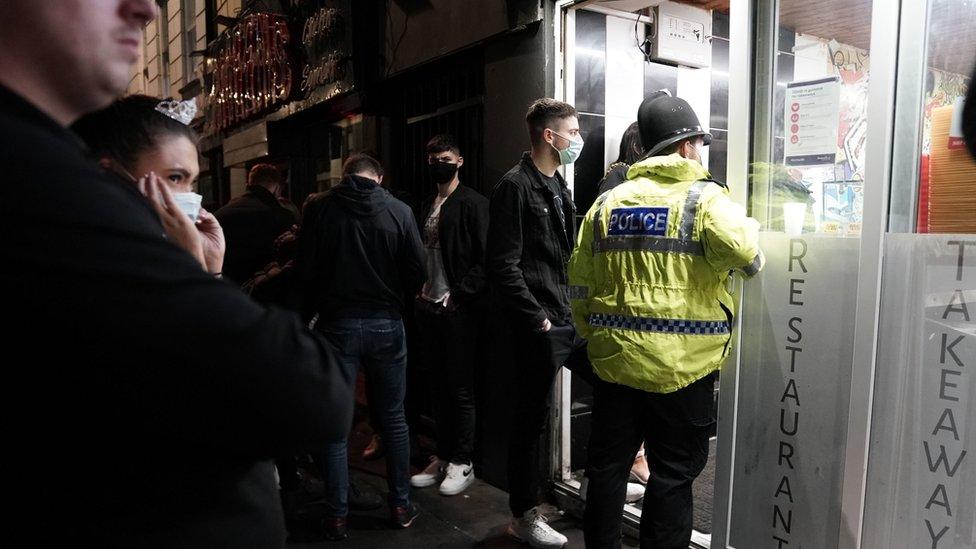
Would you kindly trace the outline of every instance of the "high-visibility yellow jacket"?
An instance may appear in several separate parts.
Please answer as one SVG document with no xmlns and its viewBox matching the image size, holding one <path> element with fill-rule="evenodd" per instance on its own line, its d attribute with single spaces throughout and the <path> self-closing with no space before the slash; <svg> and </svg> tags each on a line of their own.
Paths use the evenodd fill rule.
<svg viewBox="0 0 976 549">
<path fill-rule="evenodd" d="M 725 285 L 731 271 L 739 271 L 750 277 L 761 269 L 764 261 L 758 242 L 759 222 L 745 215 L 745 209 L 731 201 L 726 187 L 714 182 L 700 163 L 674 155 L 649 158 L 630 167 L 628 181 L 600 196 L 585 217 L 569 265 L 570 294 L 576 328 L 589 342 L 588 351 L 595 371 L 602 380 L 656 393 L 671 393 L 719 369 L 731 350 L 734 302 Z"/>
</svg>

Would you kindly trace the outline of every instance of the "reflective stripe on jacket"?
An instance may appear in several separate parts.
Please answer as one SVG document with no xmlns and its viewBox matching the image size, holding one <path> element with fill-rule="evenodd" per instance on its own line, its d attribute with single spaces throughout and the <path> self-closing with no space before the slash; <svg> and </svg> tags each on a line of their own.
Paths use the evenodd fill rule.
<svg viewBox="0 0 976 549">
<path fill-rule="evenodd" d="M 759 224 L 730 199 L 727 188 L 708 179 L 709 173 L 697 162 L 674 155 L 649 158 L 630 167 L 628 181 L 600 196 L 584 219 L 569 266 L 573 315 L 578 329 L 589 341 L 589 354 L 596 374 L 606 381 L 656 393 L 669 393 L 687 386 L 721 367 L 731 348 L 734 302 L 725 285 L 731 270 L 750 276 L 761 270 L 764 260 L 758 244 Z"/>
</svg>

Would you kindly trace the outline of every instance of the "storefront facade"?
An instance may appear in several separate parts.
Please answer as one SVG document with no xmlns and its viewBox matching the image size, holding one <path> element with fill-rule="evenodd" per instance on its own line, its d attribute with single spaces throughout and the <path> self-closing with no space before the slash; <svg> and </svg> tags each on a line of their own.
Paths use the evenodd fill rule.
<svg viewBox="0 0 976 549">
<path fill-rule="evenodd" d="M 740 300 L 735 356 L 723 370 L 718 388 L 719 418 L 707 486 L 696 487 L 696 545 L 714 547 L 976 547 L 975 380 L 971 365 L 976 363 L 976 167 L 958 138 L 958 121 L 976 58 L 976 4 L 938 0 L 799 2 L 791 0 L 711 2 L 714 12 L 653 2 L 558 2 L 553 38 L 559 51 L 554 78 L 556 95 L 580 107 L 584 139 L 602 149 L 604 166 L 614 160 L 621 132 L 634 119 L 642 94 L 666 87 L 688 101 L 717 136 L 705 164 L 731 187 L 734 198 L 762 223 L 766 268 L 759 276 L 735 287 Z M 559 384 L 554 479 L 565 506 L 572 508 L 585 459 L 587 391 L 565 371 Z M 673 61 L 662 48 L 639 51 L 640 42 L 667 27 L 691 34 L 700 27 L 705 61 L 696 67 Z M 587 194 L 587 166 L 579 166 L 566 176 L 577 186 L 577 201 Z M 639 519 L 640 505 L 624 509 L 631 526 Z"/>
</svg>

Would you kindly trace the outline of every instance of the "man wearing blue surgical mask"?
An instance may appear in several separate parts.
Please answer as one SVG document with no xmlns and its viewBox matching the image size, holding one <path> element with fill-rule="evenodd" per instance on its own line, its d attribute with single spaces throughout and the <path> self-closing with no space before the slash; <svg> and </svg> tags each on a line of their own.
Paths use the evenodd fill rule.
<svg viewBox="0 0 976 549">
<path fill-rule="evenodd" d="M 508 481 L 513 519 L 507 533 L 535 547 L 563 547 L 568 539 L 550 527 L 539 508 L 547 473 L 540 465 L 540 442 L 548 419 L 553 380 L 560 367 L 566 366 L 586 378 L 593 378 L 592 370 L 586 357 L 585 342 L 577 334 L 571 320 L 567 267 L 575 238 L 575 209 L 572 196 L 557 168 L 573 163 L 579 156 L 582 147 L 577 112 L 573 106 L 545 97 L 533 103 L 525 116 L 532 149 L 496 185 L 491 195 L 486 267 L 493 296 L 512 332 L 511 343 L 517 372 L 514 384 L 514 411 L 509 450 Z"/>
</svg>

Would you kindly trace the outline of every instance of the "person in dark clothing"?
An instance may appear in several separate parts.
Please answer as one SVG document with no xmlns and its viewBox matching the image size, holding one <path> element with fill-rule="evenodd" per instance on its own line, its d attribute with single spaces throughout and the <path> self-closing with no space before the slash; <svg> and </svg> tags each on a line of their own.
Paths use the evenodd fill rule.
<svg viewBox="0 0 976 549">
<path fill-rule="evenodd" d="M 484 260 L 488 226 L 488 200 L 476 191 L 460 184 L 459 171 L 464 162 L 458 147 L 451 136 L 437 135 L 429 141 L 426 147 L 429 177 L 437 186 L 437 192 L 425 202 L 418 223 L 422 228 L 427 252 L 427 281 L 416 300 L 417 322 L 423 339 L 424 356 L 431 370 L 431 388 L 436 400 L 434 409 L 437 432 L 437 451 L 427 468 L 411 478 L 412 486 L 420 488 L 440 483 L 439 491 L 443 495 L 458 495 L 475 481 L 472 465 L 475 426 L 474 371 L 478 350 L 479 312 L 485 289 Z"/>
<path fill-rule="evenodd" d="M 408 528 L 419 513 L 410 500 L 408 429 L 404 413 L 407 356 L 402 314 L 405 296 L 417 294 L 425 280 L 425 254 L 420 236 L 410 208 L 381 187 L 382 168 L 377 160 L 365 155 L 354 155 L 345 162 L 341 183 L 308 206 L 295 267 L 307 316 L 318 315 L 316 327 L 339 351 L 341 365 L 353 379 L 360 368 L 364 369 L 370 384 L 370 405 L 378 407 L 387 456 L 390 516 L 396 527 Z M 348 490 L 347 440 L 328 443 L 322 451 L 327 513 L 324 532 L 328 538 L 336 540 L 347 537 Z"/>
<path fill-rule="evenodd" d="M 637 122 L 633 122 L 625 131 L 621 140 L 618 157 L 608 168 L 607 172 L 599 184 L 598 194 L 601 195 L 626 181 L 629 167 L 640 159 L 644 152 L 641 141 Z"/>
<path fill-rule="evenodd" d="M 297 221 L 296 216 L 279 203 L 277 196 L 282 186 L 281 173 L 273 165 L 259 164 L 250 169 L 246 191 L 214 213 L 224 230 L 227 246 L 223 272 L 225 277 L 237 284 L 243 284 L 274 259 L 274 243 L 277 238 L 292 227 Z"/>
<path fill-rule="evenodd" d="M 30 353 L 22 367 L 7 369 L 5 412 L 18 420 L 6 422 L 7 440 L 17 448 L 8 464 L 16 470 L 43 473 L 16 476 L 6 488 L 14 499 L 10 535 L 43 547 L 240 548 L 284 546 L 285 532 L 270 458 L 285 451 L 348 436 L 351 379 L 344 376 L 327 341 L 306 329 L 295 314 L 257 306 L 234 287 L 205 272 L 200 262 L 169 239 L 158 211 L 193 227 L 173 202 L 169 189 L 155 178 L 151 193 L 165 202 L 150 202 L 135 186 L 101 170 L 67 126 L 85 113 L 107 106 L 125 89 L 141 48 L 143 28 L 156 16 L 156 4 L 148 0 L 7 2 L 0 25 L 0 113 L 0 230 L 4 235 L 4 257 L 11 266 L 0 275 L 8 318 L 2 340 L 7 349 Z M 55 518 L 38 510 L 49 508 L 53 497 L 75 504 Z M 67 463 L 75 474 L 61 475 Z"/>
<path fill-rule="evenodd" d="M 559 368 L 565 365 L 586 378 L 593 376 L 586 354 L 585 342 L 577 334 L 571 319 L 567 267 L 575 237 L 575 209 L 571 194 L 557 168 L 571 163 L 578 157 L 582 144 L 576 110 L 571 105 L 551 99 L 539 99 L 531 105 L 526 118 L 532 148 L 496 185 L 490 197 L 490 215 L 486 265 L 493 298 L 515 331 L 514 352 L 517 362 L 515 410 L 509 449 L 508 478 L 510 495 L 509 502 L 514 518 L 508 530 L 509 534 L 536 547 L 562 547 L 568 540 L 547 525 L 538 507 L 545 476 L 540 460 L 540 442 L 548 417 L 552 384 Z"/>
<path fill-rule="evenodd" d="M 630 166 L 638 161 L 645 152 L 640 137 L 638 122 L 635 121 L 627 128 L 622 136 L 617 159 L 608 168 L 607 172 L 599 184 L 598 194 L 601 195 L 627 181 L 627 174 Z M 630 480 L 642 485 L 647 483 L 649 473 L 644 454 L 643 444 L 633 463 Z M 631 493 L 630 485 L 628 485 L 628 502 L 639 498 L 643 494 L 640 490 L 633 491 L 633 497 Z M 639 488 L 635 484 L 633 488 Z M 584 483 L 588 480 L 584 478 Z"/>
</svg>

